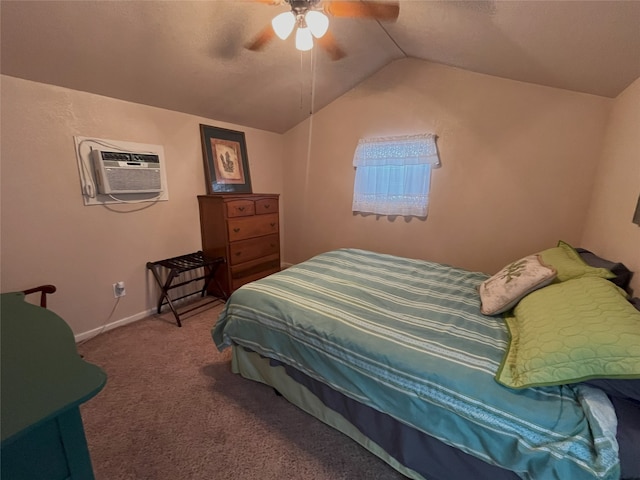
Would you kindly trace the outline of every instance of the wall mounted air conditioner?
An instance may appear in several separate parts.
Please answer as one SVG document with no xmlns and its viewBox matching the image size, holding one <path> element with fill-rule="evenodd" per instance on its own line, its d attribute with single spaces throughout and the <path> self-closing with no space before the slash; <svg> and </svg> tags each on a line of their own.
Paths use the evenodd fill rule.
<svg viewBox="0 0 640 480">
<path fill-rule="evenodd" d="M 98 190 L 100 194 L 124 194 L 155 193 L 163 191 L 160 158 L 158 154 L 114 151 L 109 151 L 94 149 L 91 154 Z"/>
</svg>

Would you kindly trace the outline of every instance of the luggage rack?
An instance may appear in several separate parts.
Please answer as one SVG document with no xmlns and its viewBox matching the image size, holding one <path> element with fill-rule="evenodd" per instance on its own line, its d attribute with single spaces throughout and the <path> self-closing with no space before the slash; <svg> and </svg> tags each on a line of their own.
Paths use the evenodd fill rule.
<svg viewBox="0 0 640 480">
<path fill-rule="evenodd" d="M 161 290 L 157 306 L 157 313 L 160 314 L 163 306 L 168 305 L 176 319 L 178 327 L 182 326 L 180 315 L 219 301 L 225 301 L 227 298 L 215 276 L 218 266 L 226 262 L 223 257 L 209 258 L 205 257 L 202 251 L 153 262 L 149 262 L 145 265 L 153 274 Z M 204 297 L 212 280 L 216 285 L 221 296 L 197 305 L 179 312 L 173 303 L 190 296 L 200 293 L 201 297 Z M 172 299 L 169 295 L 169 291 L 200 280 L 205 280 L 202 289 Z M 182 273 L 197 269 L 204 268 L 203 275 L 173 284 L 174 280 Z M 162 281 L 159 267 L 163 267 L 169 270 L 166 280 Z"/>
</svg>

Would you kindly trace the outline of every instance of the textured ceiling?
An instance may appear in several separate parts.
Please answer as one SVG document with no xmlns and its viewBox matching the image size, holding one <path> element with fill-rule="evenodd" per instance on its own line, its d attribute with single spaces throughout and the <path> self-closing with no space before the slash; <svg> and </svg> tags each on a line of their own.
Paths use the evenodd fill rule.
<svg viewBox="0 0 640 480">
<path fill-rule="evenodd" d="M 277 132 L 286 131 L 393 60 L 406 57 L 414 57 L 496 76 L 614 98 L 640 75 L 640 1 L 440 1 L 400 0 L 400 16 L 394 24 L 358 19 L 332 19 L 330 29 L 348 56 L 334 63 L 320 50 L 300 54 L 294 47 L 292 38 L 286 41 L 276 39 L 261 52 L 248 51 L 243 46 L 276 15 L 288 8 L 247 1 L 12 1 L 0 1 L 1 30 L 0 66 L 3 74 Z"/>
</svg>

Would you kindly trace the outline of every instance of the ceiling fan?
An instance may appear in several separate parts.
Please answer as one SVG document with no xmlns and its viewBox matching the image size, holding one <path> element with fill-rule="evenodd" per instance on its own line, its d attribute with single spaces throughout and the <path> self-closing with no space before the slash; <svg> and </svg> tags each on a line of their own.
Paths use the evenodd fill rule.
<svg viewBox="0 0 640 480">
<path fill-rule="evenodd" d="M 313 48 L 315 37 L 320 46 L 328 53 L 332 60 L 339 60 L 346 55 L 329 30 L 329 17 L 368 18 L 380 21 L 395 21 L 399 14 L 399 1 L 382 1 L 294 0 L 252 0 L 257 2 L 273 5 L 289 4 L 291 10 L 275 16 L 270 24 L 265 27 L 253 40 L 246 45 L 247 50 L 260 51 L 276 36 L 284 40 L 295 30 L 296 49 L 306 51 Z"/>
</svg>

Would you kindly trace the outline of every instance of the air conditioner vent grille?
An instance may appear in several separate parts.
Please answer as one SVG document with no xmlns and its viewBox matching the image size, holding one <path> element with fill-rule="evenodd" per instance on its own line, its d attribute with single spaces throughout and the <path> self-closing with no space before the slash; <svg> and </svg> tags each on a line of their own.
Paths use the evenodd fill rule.
<svg viewBox="0 0 640 480">
<path fill-rule="evenodd" d="M 118 194 L 157 193 L 163 191 L 160 159 L 159 155 L 148 153 L 120 152 L 93 150 L 91 153 L 99 194 Z"/>
</svg>

